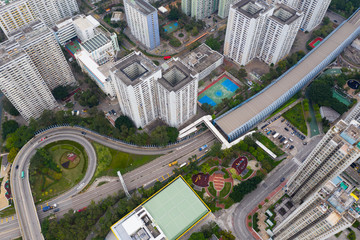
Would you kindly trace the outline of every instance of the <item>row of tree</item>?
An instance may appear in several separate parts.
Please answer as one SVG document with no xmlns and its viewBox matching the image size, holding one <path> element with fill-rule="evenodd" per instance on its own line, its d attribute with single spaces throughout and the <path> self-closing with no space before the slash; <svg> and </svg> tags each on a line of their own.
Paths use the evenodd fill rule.
<svg viewBox="0 0 360 240">
<path fill-rule="evenodd" d="M 360 6 L 360 0 L 332 0 L 330 6 L 330 8 L 331 10 L 336 12 L 347 18 Z"/>
</svg>

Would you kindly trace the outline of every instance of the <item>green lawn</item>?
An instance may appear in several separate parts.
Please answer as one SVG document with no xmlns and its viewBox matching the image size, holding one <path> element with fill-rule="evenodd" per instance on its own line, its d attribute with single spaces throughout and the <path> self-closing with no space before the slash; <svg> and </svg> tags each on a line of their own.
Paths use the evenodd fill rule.
<svg viewBox="0 0 360 240">
<path fill-rule="evenodd" d="M 14 206 L 11 206 L 1 211 L 0 212 L 0 218 L 3 218 L 14 215 L 16 213 L 15 210 Z"/>
<path fill-rule="evenodd" d="M 208 190 L 211 195 L 216 196 L 216 191 L 214 187 L 213 182 L 210 182 L 209 185 Z"/>
<path fill-rule="evenodd" d="M 87 155 L 82 145 L 75 142 L 69 141 L 59 141 L 48 144 L 44 147 L 51 155 L 55 163 L 60 166 L 62 177 L 58 180 L 57 180 L 47 174 L 37 175 L 30 175 L 30 181 L 33 194 L 35 202 L 47 200 L 57 196 L 66 191 L 70 189 L 82 180 L 86 172 L 88 159 Z M 67 169 L 61 166 L 60 161 L 61 157 L 64 153 L 70 151 L 71 151 L 79 156 L 80 160 L 79 164 L 75 168 Z"/>
<path fill-rule="evenodd" d="M 231 188 L 231 183 L 229 182 L 225 182 L 224 188 L 220 191 L 220 197 L 222 198 L 224 197 L 230 192 Z"/>
<path fill-rule="evenodd" d="M 95 178 L 102 176 L 117 176 L 117 171 L 121 171 L 122 174 L 126 173 L 155 159 L 162 155 L 139 155 L 122 152 L 106 147 L 98 143 L 94 142 L 92 143 L 95 148 L 97 155 L 98 161 L 98 165 L 94 177 Z"/>
<path fill-rule="evenodd" d="M 294 96 L 285 103 L 274 112 L 269 116 L 271 117 L 268 117 L 268 119 L 275 115 L 290 105 L 295 102 L 298 98 L 298 96 L 296 95 Z"/>
<path fill-rule="evenodd" d="M 271 140 L 261 133 L 253 134 L 253 136 L 260 142 L 273 152 L 275 154 L 278 156 L 280 156 L 284 154 L 284 152 L 274 144 Z"/>
<path fill-rule="evenodd" d="M 307 135 L 307 128 L 304 115 L 303 110 L 301 103 L 299 103 L 294 106 L 294 107 L 290 109 L 282 115 L 285 119 L 286 119 L 294 126 L 299 130 L 305 135 Z"/>
</svg>

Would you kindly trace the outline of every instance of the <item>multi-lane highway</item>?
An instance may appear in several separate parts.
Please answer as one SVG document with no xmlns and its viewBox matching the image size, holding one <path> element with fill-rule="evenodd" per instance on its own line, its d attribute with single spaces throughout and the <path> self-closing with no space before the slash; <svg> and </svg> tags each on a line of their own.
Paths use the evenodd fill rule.
<svg viewBox="0 0 360 240">
<path fill-rule="evenodd" d="M 11 184 L 17 216 L 23 238 L 26 239 L 43 239 L 38 216 L 42 219 L 50 213 L 43 213 L 40 207 L 35 207 L 28 179 L 28 169 L 31 157 L 35 153 L 36 149 L 54 141 L 65 140 L 65 139 L 75 141 L 83 145 L 88 155 L 89 161 L 87 172 L 83 180 L 73 188 L 64 194 L 47 203 L 50 204 L 58 203 L 61 210 L 59 213 L 61 215 L 71 209 L 76 209 L 88 205 L 91 200 L 98 200 L 117 191 L 122 189 L 120 183 L 114 182 L 103 185 L 101 188 L 74 196 L 79 192 L 87 185 L 94 173 L 96 166 L 96 155 L 92 146 L 88 140 L 96 141 L 106 146 L 122 151 L 137 154 L 145 154 L 149 155 L 167 154 L 147 164 L 124 175 L 124 179 L 127 185 L 130 190 L 149 184 L 158 179 L 161 180 L 169 176 L 172 170 L 168 165 L 169 162 L 177 160 L 181 163 L 185 162 L 191 156 L 199 153 L 197 149 L 204 144 L 211 144 L 215 139 L 213 135 L 208 131 L 203 132 L 194 138 L 166 148 L 145 148 L 124 144 L 110 139 L 95 133 L 86 131 L 86 135 L 81 133 L 85 131 L 81 128 L 61 127 L 48 130 L 32 139 L 21 149 L 14 162 L 13 166 L 18 166 L 18 168 L 13 167 L 11 173 Z M 13 221 L 0 226 L 0 239 L 10 239 L 20 232 L 17 225 Z M 25 179 L 21 178 L 21 171 L 25 171 Z M 39 141 L 46 136 L 45 141 Z"/>
</svg>

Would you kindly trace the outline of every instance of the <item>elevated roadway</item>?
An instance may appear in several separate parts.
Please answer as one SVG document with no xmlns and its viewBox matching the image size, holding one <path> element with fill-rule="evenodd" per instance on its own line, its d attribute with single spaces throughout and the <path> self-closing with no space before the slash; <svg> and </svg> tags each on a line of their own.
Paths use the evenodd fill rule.
<svg viewBox="0 0 360 240">
<path fill-rule="evenodd" d="M 96 169 L 96 154 L 89 140 L 98 142 L 104 145 L 117 150 L 135 154 L 145 155 L 157 155 L 168 154 L 153 161 L 124 175 L 125 181 L 130 190 L 141 186 L 149 184 L 161 176 L 171 172 L 168 163 L 175 160 L 185 161 L 197 152 L 198 147 L 207 143 L 211 143 L 215 140 L 214 136 L 208 131 L 203 132 L 195 137 L 165 148 L 144 148 L 119 142 L 90 131 L 74 127 L 60 127 L 53 128 L 39 134 L 29 141 L 20 151 L 14 161 L 11 172 L 10 181 L 18 221 L 23 239 L 43 239 L 40 226 L 39 217 L 42 219 L 50 213 L 42 213 L 40 208 L 36 209 L 30 187 L 28 171 L 31 157 L 35 154 L 37 148 L 42 147 L 54 141 L 67 140 L 75 141 L 84 146 L 85 151 L 88 155 L 88 167 L 84 179 L 72 189 L 49 202 L 49 204 L 57 203 L 61 202 L 61 212 L 64 213 L 68 210 L 78 206 L 86 206 L 94 197 L 99 198 L 105 197 L 115 191 L 121 190 L 120 184 L 115 182 L 110 184 L 105 189 L 88 192 L 76 196 L 82 196 L 77 200 L 73 197 L 82 190 L 90 181 Z M 13 236 L 19 233 L 19 229 L 14 222 L 5 226 L 0 226 L 1 231 L 0 236 L 7 237 Z M 23 170 L 25 174 L 24 179 L 20 178 Z M 87 133 L 84 136 L 83 132 Z M 41 141 L 46 136 L 45 140 Z"/>
<path fill-rule="evenodd" d="M 359 9 L 346 21 L 345 21 L 337 28 L 314 49 L 310 52 L 294 66 L 282 75 L 275 81 L 260 92 L 241 104 L 214 120 L 214 122 L 227 136 L 229 141 L 232 141 L 239 137 L 255 126 L 278 108 L 293 96 L 297 92 L 311 81 L 314 77 L 343 51 L 345 47 L 349 45 L 360 33 L 360 14 Z"/>
</svg>

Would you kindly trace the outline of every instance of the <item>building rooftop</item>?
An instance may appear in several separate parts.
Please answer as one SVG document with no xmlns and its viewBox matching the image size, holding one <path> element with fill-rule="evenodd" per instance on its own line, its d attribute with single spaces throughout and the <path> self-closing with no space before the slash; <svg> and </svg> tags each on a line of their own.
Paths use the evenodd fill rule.
<svg viewBox="0 0 360 240">
<path fill-rule="evenodd" d="M 229 136 L 263 111 L 280 98 L 291 89 L 299 85 L 301 80 L 305 78 L 306 76 L 338 47 L 340 43 L 342 43 L 354 33 L 360 25 L 360 21 L 356 21 L 357 17 L 360 17 L 360 11 L 349 21 L 344 23 L 343 25 L 330 35 L 328 39 L 324 40 L 318 45 L 316 49 L 312 51 L 296 65 L 277 79 L 270 85 L 254 96 L 221 116 L 215 120 L 216 124 L 221 128 L 223 132 Z"/>
<path fill-rule="evenodd" d="M 73 18 L 74 22 L 75 25 L 80 29 L 94 28 L 94 26 L 93 22 L 92 22 L 87 18 L 83 15 L 78 16 L 80 17 Z"/>
<path fill-rule="evenodd" d="M 21 28 L 13 32 L 12 32 L 8 35 L 9 39 L 12 38 L 18 41 L 26 41 L 26 39 L 30 39 L 38 35 L 42 32 L 51 32 L 49 28 L 40 20 L 37 20 L 29 24 L 25 25 Z"/>
<path fill-rule="evenodd" d="M 194 75 L 195 77 L 196 73 L 190 69 L 176 58 L 172 58 L 172 59 L 168 61 L 161 65 L 161 66 L 163 70 L 162 74 L 162 78 L 158 80 L 160 84 L 170 91 L 176 91 L 180 89 L 190 82 L 194 80 Z"/>
<path fill-rule="evenodd" d="M 129 55 L 119 60 L 111 70 L 113 73 L 127 85 L 135 85 L 139 83 L 143 79 L 151 75 L 155 72 L 161 69 L 155 65 L 152 61 L 140 52 L 134 52 Z"/>
<path fill-rule="evenodd" d="M 196 194 L 181 176 L 180 176 L 166 186 L 134 210 L 128 215 L 114 224 L 111 228 L 114 234 L 118 238 L 123 240 L 140 239 L 148 240 L 153 239 L 163 239 L 174 240 L 180 237 L 211 211 Z"/>
<path fill-rule="evenodd" d="M 155 10 L 157 13 L 157 9 L 155 8 L 149 3 L 143 0 L 126 0 L 126 2 L 127 2 L 133 6 L 133 7 L 137 9 L 142 13 L 146 15 L 153 13 Z"/>
<path fill-rule="evenodd" d="M 212 50 L 209 46 L 204 43 L 205 44 L 202 44 L 198 47 L 182 58 L 182 62 L 194 70 L 198 73 L 200 73 L 206 69 L 214 63 L 220 59 L 223 58 L 223 55 L 216 51 Z"/>
<path fill-rule="evenodd" d="M 293 9 L 283 4 L 277 4 L 272 16 L 270 17 L 281 23 L 285 24 L 289 24 L 293 22 L 301 16 L 301 14 L 297 13 L 296 10 Z"/>
<path fill-rule="evenodd" d="M 92 38 L 86 41 L 81 44 L 85 49 L 86 51 L 90 53 L 105 45 L 111 41 L 102 33 L 100 33 L 98 34 Z"/>
<path fill-rule="evenodd" d="M 250 18 L 257 18 L 260 14 L 262 12 L 267 10 L 270 6 L 268 5 L 264 2 L 253 0 L 242 0 L 231 6 L 234 8 L 245 15 Z"/>
</svg>

